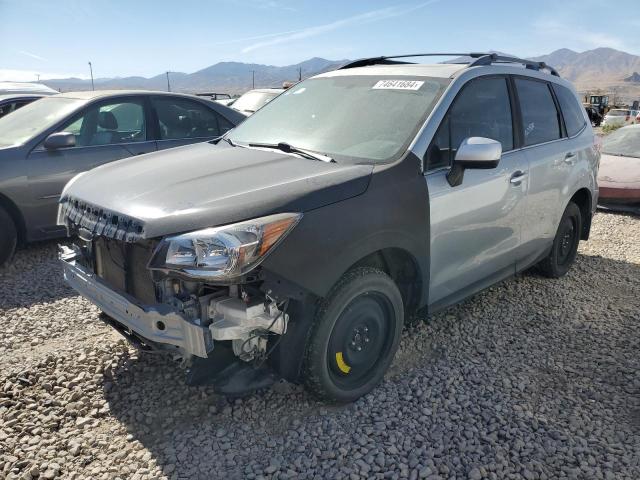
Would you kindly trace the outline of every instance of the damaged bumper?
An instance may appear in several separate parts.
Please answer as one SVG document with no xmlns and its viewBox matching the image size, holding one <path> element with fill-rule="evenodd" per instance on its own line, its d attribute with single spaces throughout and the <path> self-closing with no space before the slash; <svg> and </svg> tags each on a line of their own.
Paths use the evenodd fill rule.
<svg viewBox="0 0 640 480">
<path fill-rule="evenodd" d="M 174 310 L 168 305 L 160 304 L 151 306 L 138 303 L 135 299 L 125 294 L 115 292 L 93 273 L 86 269 L 77 262 L 78 254 L 73 250 L 62 246 L 59 257 L 63 265 L 65 279 L 72 288 L 96 305 L 109 316 L 144 340 L 156 343 L 175 346 L 184 354 L 188 354 L 207 359 L 207 353 L 213 349 L 213 341 L 209 329 L 190 322 L 182 315 Z"/>
</svg>

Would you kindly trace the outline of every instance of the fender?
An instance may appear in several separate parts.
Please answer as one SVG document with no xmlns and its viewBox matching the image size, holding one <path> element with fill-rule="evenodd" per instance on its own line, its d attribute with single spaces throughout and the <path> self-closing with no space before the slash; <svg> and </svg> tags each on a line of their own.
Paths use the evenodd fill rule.
<svg viewBox="0 0 640 480">
<path fill-rule="evenodd" d="M 361 195 L 318 209 L 307 212 L 293 231 L 263 263 L 266 280 L 263 288 L 291 298 L 290 309 L 291 320 L 288 330 L 270 356 L 270 364 L 287 380 L 297 382 L 310 329 L 315 319 L 316 308 L 321 298 L 326 296 L 343 274 L 365 257 L 384 249 L 395 248 L 405 251 L 415 260 L 422 287 L 419 295 L 418 306 L 428 304 L 430 231 L 429 199 L 426 181 L 419 170 L 420 163 L 416 156 L 410 153 L 396 163 L 375 167 L 368 189 Z"/>
<path fill-rule="evenodd" d="M 406 251 L 415 259 L 424 280 L 429 278 L 430 220 L 427 184 L 419 169 L 419 160 L 412 152 L 396 163 L 375 167 L 368 189 L 361 195 L 307 212 L 293 231 L 263 263 L 265 269 L 278 275 L 319 297 L 324 297 L 343 274 L 359 261 L 370 254 L 385 248 L 398 248 Z M 424 281 L 419 306 L 426 305 L 428 298 L 428 281 Z"/>
</svg>

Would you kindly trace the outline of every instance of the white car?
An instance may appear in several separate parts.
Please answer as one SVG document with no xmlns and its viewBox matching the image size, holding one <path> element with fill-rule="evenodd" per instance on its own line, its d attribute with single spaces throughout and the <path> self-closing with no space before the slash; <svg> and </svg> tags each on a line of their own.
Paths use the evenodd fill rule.
<svg viewBox="0 0 640 480">
<path fill-rule="evenodd" d="M 231 104 L 228 106 L 248 116 L 254 113 L 263 106 L 282 93 L 286 89 L 268 88 L 262 89 L 254 89 L 247 92 L 241 96 Z"/>
<path fill-rule="evenodd" d="M 639 112 L 635 110 L 625 109 L 611 109 L 605 116 L 602 125 L 607 125 L 620 126 L 631 125 L 640 122 Z"/>
</svg>

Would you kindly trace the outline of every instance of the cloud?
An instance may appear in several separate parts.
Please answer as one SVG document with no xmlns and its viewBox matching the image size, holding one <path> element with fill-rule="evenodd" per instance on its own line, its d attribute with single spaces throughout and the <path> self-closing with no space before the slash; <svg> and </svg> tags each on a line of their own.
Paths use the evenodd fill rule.
<svg viewBox="0 0 640 480">
<path fill-rule="evenodd" d="M 0 81 L 29 82 L 36 82 L 39 74 L 40 76 L 40 81 L 50 79 L 73 78 L 78 78 L 85 79 L 89 78 L 86 74 L 68 73 L 43 73 L 31 70 L 0 69 Z"/>
<path fill-rule="evenodd" d="M 272 39 L 255 43 L 242 49 L 242 53 L 246 53 L 266 47 L 303 39 L 323 34 L 328 32 L 347 27 L 375 22 L 389 18 L 394 17 L 402 16 L 431 4 L 438 2 L 440 0 L 430 0 L 420 4 L 408 7 L 406 6 L 394 6 L 370 11 L 325 24 L 285 33 L 276 36 Z"/>
<path fill-rule="evenodd" d="M 622 50 L 629 50 L 630 48 L 626 41 L 619 37 L 606 33 L 594 30 L 585 26 L 579 25 L 569 21 L 560 21 L 556 19 L 548 19 L 542 18 L 533 22 L 532 27 L 536 34 L 542 38 L 553 41 L 564 46 L 572 46 L 579 49 L 590 49 L 600 47 L 607 47 Z"/>
<path fill-rule="evenodd" d="M 40 56 L 30 52 L 22 50 L 20 50 L 16 52 L 18 53 L 25 56 L 42 61 L 46 61 L 46 59 Z"/>
</svg>

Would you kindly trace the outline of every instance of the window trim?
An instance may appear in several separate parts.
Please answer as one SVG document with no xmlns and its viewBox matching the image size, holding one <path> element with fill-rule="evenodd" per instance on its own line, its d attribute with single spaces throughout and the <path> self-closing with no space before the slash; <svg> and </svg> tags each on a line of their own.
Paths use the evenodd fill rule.
<svg viewBox="0 0 640 480">
<path fill-rule="evenodd" d="M 504 74 L 490 74 L 488 75 L 483 75 L 471 78 L 460 88 L 451 102 L 448 106 L 446 111 L 440 122 L 434 132 L 433 136 L 428 144 L 422 161 L 425 166 L 423 175 L 427 175 L 436 172 L 451 169 L 452 160 L 449 165 L 438 167 L 433 169 L 429 169 L 428 154 L 435 138 L 440 128 L 448 119 L 452 109 L 456 102 L 468 86 L 477 81 L 488 79 L 504 79 L 507 89 L 507 95 L 509 100 L 512 129 L 512 148 L 508 150 L 503 150 L 502 155 L 507 154 L 520 149 L 518 135 L 516 134 L 518 125 L 515 116 L 514 101 L 518 100 L 516 95 L 514 98 L 515 88 L 512 88 L 510 77 L 512 75 Z M 449 138 L 449 144 L 451 144 L 451 138 Z"/>
<path fill-rule="evenodd" d="M 514 89 L 518 97 L 518 108 L 520 115 L 520 124 L 522 140 L 522 145 L 519 149 L 524 149 L 541 145 L 545 145 L 554 142 L 567 138 L 564 129 L 564 121 L 559 106 L 555 97 L 555 93 L 552 88 L 549 81 L 524 75 L 512 75 Z M 549 140 L 542 142 L 526 145 L 524 135 L 524 128 L 523 113 L 516 83 L 517 79 L 527 80 L 546 84 L 548 90 L 550 94 L 556 110 L 556 116 L 558 121 L 558 125 L 560 129 L 560 137 L 555 139 Z"/>
</svg>

